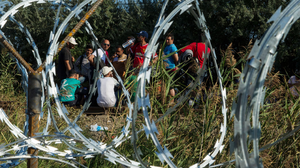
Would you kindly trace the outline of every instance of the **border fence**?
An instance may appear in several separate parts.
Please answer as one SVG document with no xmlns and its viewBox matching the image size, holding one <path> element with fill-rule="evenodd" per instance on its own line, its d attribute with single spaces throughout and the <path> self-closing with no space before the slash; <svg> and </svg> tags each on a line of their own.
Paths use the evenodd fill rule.
<svg viewBox="0 0 300 168">
<path fill-rule="evenodd" d="M 166 163 L 171 167 L 177 167 L 172 160 L 173 156 L 166 145 L 161 144 L 157 137 L 158 131 L 156 124 L 173 113 L 177 107 L 186 102 L 191 91 L 202 83 L 207 68 L 203 66 L 198 72 L 195 82 L 187 92 L 180 97 L 177 103 L 156 120 L 151 119 L 148 114 L 152 107 L 149 96 L 145 89 L 150 80 L 152 67 L 148 66 L 151 60 L 151 56 L 158 50 L 158 40 L 172 25 L 175 16 L 187 12 L 194 18 L 199 29 L 204 32 L 203 36 L 206 46 L 206 51 L 204 55 L 204 61 L 208 61 L 207 47 L 211 48 L 211 58 L 215 66 L 218 77 L 218 82 L 222 100 L 220 106 L 222 110 L 222 121 L 220 125 L 219 138 L 216 142 L 212 151 L 206 154 L 203 160 L 188 166 L 192 168 L 208 166 L 212 167 L 225 166 L 234 162 L 237 167 L 263 167 L 260 159 L 259 152 L 273 146 L 297 132 L 300 126 L 283 135 L 281 139 L 259 149 L 259 142 L 261 129 L 259 119 L 259 112 L 265 96 L 264 82 L 267 74 L 272 67 L 275 59 L 277 46 L 287 35 L 291 26 L 300 18 L 300 0 L 293 0 L 282 12 L 280 7 L 268 22 L 274 22 L 262 39 L 256 42 L 247 60 L 247 64 L 242 73 L 237 96 L 237 102 L 233 103 L 231 117 L 234 117 L 234 141 L 230 144 L 235 156 L 235 160 L 214 165 L 216 156 L 222 152 L 224 147 L 224 141 L 227 129 L 227 119 L 226 90 L 223 86 L 221 74 L 216 61 L 216 55 L 211 42 L 210 34 L 205 22 L 205 18 L 200 9 L 198 0 L 187 0 L 179 2 L 170 13 L 166 14 L 165 9 L 170 1 L 158 2 L 163 4 L 157 22 L 145 53 L 145 60 L 138 75 L 138 83 L 137 96 L 134 103 L 130 101 L 130 95 L 119 76 L 116 77 L 121 84 L 123 92 L 127 100 L 127 105 L 129 109 L 125 124 L 120 134 L 114 138 L 111 144 L 105 144 L 100 141 L 91 140 L 83 135 L 77 122 L 90 105 L 92 93 L 88 98 L 78 116 L 72 122 L 67 116 L 68 112 L 66 108 L 59 100 L 58 88 L 54 81 L 55 71 L 55 66 L 53 62 L 57 53 L 65 44 L 68 39 L 73 36 L 80 27 L 84 26 L 86 31 L 93 39 L 93 48 L 101 48 L 100 43 L 93 33 L 93 29 L 87 20 L 90 16 L 103 1 L 99 0 L 85 0 L 75 7 L 71 7 L 62 1 L 56 0 L 25 0 L 13 6 L 7 11 L 1 10 L 0 25 L 4 28 L 8 19 L 24 30 L 24 26 L 16 20 L 11 17 L 19 12 L 19 8 L 25 8 L 35 3 L 51 2 L 59 8 L 63 5 L 71 10 L 69 14 L 61 23 L 58 11 L 54 27 L 49 39 L 49 49 L 47 53 L 46 60 L 42 63 L 33 40 L 29 31 L 23 31 L 26 37 L 33 48 L 39 67 L 36 71 L 30 66 L 14 48 L 5 34 L 1 31 L 1 42 L 15 57 L 21 70 L 24 83 L 24 88 L 28 100 L 27 117 L 24 131 L 12 124 L 2 108 L 0 110 L 0 119 L 7 124 L 13 134 L 21 140 L 0 147 L 0 161 L 8 161 L 0 166 L 7 167 L 19 165 L 21 160 L 28 159 L 28 167 L 37 167 L 38 159 L 54 160 L 74 167 L 83 166 L 73 158 L 80 157 L 90 158 L 96 155 L 103 155 L 107 161 L 120 164 L 129 167 L 154 167 L 143 161 L 137 141 L 141 132 L 145 133 L 147 137 L 151 139 L 156 148 L 156 154 L 162 164 Z M 122 142 L 130 140 L 137 160 L 130 160 L 115 150 Z M 59 39 L 72 17 L 78 19 L 78 23 L 62 42 L 58 43 Z M 40 118 L 45 101 L 48 113 L 46 127 L 42 132 L 38 132 Z M 62 130 L 57 125 L 52 108 L 54 103 L 58 115 L 67 123 L 68 127 Z M 137 113 L 141 110 L 145 120 L 143 129 L 139 130 L 136 127 Z M 61 142 L 68 145 L 69 150 L 60 151 L 52 145 Z M 79 17 L 85 6 L 93 3 L 92 8 L 83 17 Z M 56 131 L 56 135 L 49 135 L 48 130 L 51 122 Z M 90 89 L 91 93 L 96 92 L 96 79 Z M 253 145 L 253 153 L 248 150 L 249 140 Z M 136 1 L 117 1 L 124 4 L 137 3 Z M 78 148 L 77 143 L 83 144 L 86 148 Z M 38 151 L 48 154 L 40 156 Z M 73 136 L 65 136 L 67 131 Z M 14 151 L 16 155 L 11 155 L 9 151 Z M 9 2 L 0 2 L 2 6 Z M 95 71 L 99 71 L 99 63 Z M 44 140 L 50 136 L 52 140 Z M 99 55 L 96 61 L 100 62 Z M 50 101 L 51 97 L 55 103 Z M 61 156 L 60 158 L 54 156 Z"/>
</svg>

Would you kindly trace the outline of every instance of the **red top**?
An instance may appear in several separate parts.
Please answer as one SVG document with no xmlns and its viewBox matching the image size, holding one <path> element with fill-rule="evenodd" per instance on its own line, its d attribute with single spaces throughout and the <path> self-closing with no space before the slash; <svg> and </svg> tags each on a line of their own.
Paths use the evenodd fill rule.
<svg viewBox="0 0 300 168">
<path fill-rule="evenodd" d="M 190 49 L 193 53 L 193 57 L 198 58 L 200 64 L 200 68 L 202 68 L 203 62 L 203 53 L 205 53 L 205 44 L 203 43 L 198 43 L 194 42 L 190 44 L 178 52 L 178 54 L 179 56 L 188 49 Z M 208 53 L 210 53 L 210 48 L 208 48 Z"/>
<path fill-rule="evenodd" d="M 109 64 L 107 59 L 105 57 L 105 64 L 108 65 Z M 109 59 L 109 56 L 108 51 L 105 51 L 106 54 Z"/>
<path fill-rule="evenodd" d="M 144 45 L 140 45 L 140 43 L 138 43 L 136 44 L 130 48 L 131 52 L 132 53 L 134 54 L 134 58 L 133 65 L 134 68 L 142 65 L 144 61 L 145 56 L 144 56 L 146 48 L 147 48 L 148 44 L 148 43 Z M 156 53 L 154 57 L 157 57 Z"/>
</svg>

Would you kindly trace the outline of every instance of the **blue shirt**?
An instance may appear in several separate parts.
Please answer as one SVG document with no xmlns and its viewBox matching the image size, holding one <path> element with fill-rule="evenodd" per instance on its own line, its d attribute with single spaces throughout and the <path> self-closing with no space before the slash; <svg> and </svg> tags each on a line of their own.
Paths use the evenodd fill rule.
<svg viewBox="0 0 300 168">
<path fill-rule="evenodd" d="M 167 64 L 166 69 L 171 69 L 175 68 L 175 64 L 173 56 L 172 55 L 168 57 L 163 60 L 166 64 Z M 177 51 L 177 47 L 173 44 L 166 46 L 164 50 L 164 56 L 165 56 L 176 51 Z M 178 52 L 174 53 L 177 54 L 177 53 Z"/>
<path fill-rule="evenodd" d="M 80 81 L 76 79 L 72 78 L 65 78 L 67 79 L 63 79 L 61 83 L 60 93 L 59 100 L 63 102 L 67 102 L 75 100 L 75 93 L 76 89 L 80 87 Z"/>
</svg>

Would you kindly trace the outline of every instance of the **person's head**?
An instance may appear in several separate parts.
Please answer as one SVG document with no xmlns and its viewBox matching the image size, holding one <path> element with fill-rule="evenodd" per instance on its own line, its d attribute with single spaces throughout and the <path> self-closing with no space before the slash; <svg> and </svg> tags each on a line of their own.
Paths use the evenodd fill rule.
<svg viewBox="0 0 300 168">
<path fill-rule="evenodd" d="M 170 33 L 166 38 L 166 44 L 169 45 L 173 44 L 174 40 L 174 35 Z"/>
<path fill-rule="evenodd" d="M 138 33 L 137 36 L 137 41 L 141 43 L 141 42 L 145 42 L 148 38 L 148 33 L 146 31 L 142 31 Z"/>
<path fill-rule="evenodd" d="M 103 39 L 105 40 L 102 40 L 101 44 L 102 48 L 106 51 L 109 49 L 110 45 L 110 41 L 107 39 Z"/>
<path fill-rule="evenodd" d="M 88 44 L 85 49 L 86 53 L 87 56 L 91 55 L 93 52 L 93 48 L 91 44 Z"/>
<path fill-rule="evenodd" d="M 118 45 L 120 46 L 117 46 L 116 50 L 116 54 L 119 56 L 122 56 L 124 54 L 124 50 L 122 46 Z"/>
<path fill-rule="evenodd" d="M 112 69 L 113 71 L 112 67 L 105 66 L 102 68 L 102 72 L 105 78 L 106 77 L 113 77 L 113 74 Z"/>
<path fill-rule="evenodd" d="M 69 78 L 73 78 L 78 80 L 78 74 L 75 69 L 73 69 L 69 71 Z"/>
<path fill-rule="evenodd" d="M 74 37 L 71 37 L 67 43 L 67 47 L 70 49 L 72 49 L 76 46 L 74 45 L 78 45 L 78 44 L 75 39 Z"/>
</svg>

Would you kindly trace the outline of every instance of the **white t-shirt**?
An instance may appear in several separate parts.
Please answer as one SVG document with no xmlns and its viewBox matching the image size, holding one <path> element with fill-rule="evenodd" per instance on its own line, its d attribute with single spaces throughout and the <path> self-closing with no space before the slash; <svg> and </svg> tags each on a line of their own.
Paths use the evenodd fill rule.
<svg viewBox="0 0 300 168">
<path fill-rule="evenodd" d="M 116 99 L 114 88 L 119 84 L 116 79 L 115 79 L 112 77 L 106 77 L 98 79 L 97 84 L 98 97 L 97 98 L 97 104 L 102 107 L 114 107 L 115 104 L 117 100 Z"/>
<path fill-rule="evenodd" d="M 97 48 L 98 54 L 104 63 L 105 63 L 106 57 L 102 49 L 99 48 L 98 50 Z M 91 54 L 94 55 L 96 58 L 97 56 L 97 54 L 96 50 Z"/>
</svg>

